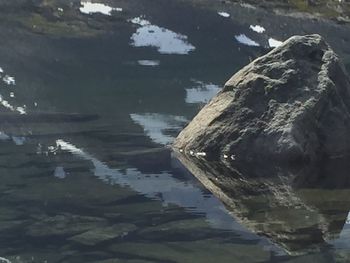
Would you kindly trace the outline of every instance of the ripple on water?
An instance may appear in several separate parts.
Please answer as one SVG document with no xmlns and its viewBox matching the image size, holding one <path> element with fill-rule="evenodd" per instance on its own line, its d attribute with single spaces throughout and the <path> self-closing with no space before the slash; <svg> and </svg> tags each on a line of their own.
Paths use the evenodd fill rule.
<svg viewBox="0 0 350 263">
<path fill-rule="evenodd" d="M 137 47 L 153 47 L 157 48 L 158 52 L 162 54 L 174 54 L 185 55 L 195 50 L 194 46 L 188 42 L 188 37 L 184 35 L 177 33 L 165 28 L 160 27 L 156 25 L 152 25 L 149 21 L 146 20 L 141 17 L 137 17 L 129 21 L 140 26 L 135 33 L 131 36 L 132 46 Z"/>
</svg>

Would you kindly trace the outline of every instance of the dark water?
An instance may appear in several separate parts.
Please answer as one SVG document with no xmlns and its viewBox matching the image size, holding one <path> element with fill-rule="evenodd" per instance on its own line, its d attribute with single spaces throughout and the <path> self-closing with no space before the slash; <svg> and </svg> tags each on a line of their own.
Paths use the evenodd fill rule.
<svg viewBox="0 0 350 263">
<path fill-rule="evenodd" d="M 231 171 L 201 167 L 192 175 L 171 152 L 168 146 L 182 128 L 219 89 L 231 75 L 254 58 L 269 51 L 273 45 L 296 33 L 322 33 L 334 46 L 345 62 L 349 63 L 349 26 L 329 23 L 273 16 L 258 10 L 213 5 L 210 9 L 193 8 L 192 4 L 178 1 L 103 1 L 110 6 L 124 10 L 110 10 L 108 6 L 84 4 L 85 8 L 79 9 L 79 1 L 15 1 L 8 3 L 0 1 L 0 63 L 2 79 L 0 83 L 0 262 L 221 262 L 350 262 L 350 229 L 346 219 L 350 208 L 350 189 L 327 182 L 328 188 L 305 187 L 278 189 L 286 195 L 279 196 L 270 189 L 264 196 L 242 190 L 244 186 L 233 182 L 231 191 L 212 185 L 200 176 L 211 170 L 211 176 L 219 177 Z M 339 169 L 330 169 L 340 176 L 346 177 L 347 167 Z M 322 168 L 304 174 L 318 175 L 331 168 Z M 227 18 L 217 11 L 228 11 L 232 17 Z M 87 14 L 91 6 L 100 13 Z M 262 182 L 274 186 L 278 181 Z M 252 186 L 257 182 L 247 180 Z"/>
</svg>

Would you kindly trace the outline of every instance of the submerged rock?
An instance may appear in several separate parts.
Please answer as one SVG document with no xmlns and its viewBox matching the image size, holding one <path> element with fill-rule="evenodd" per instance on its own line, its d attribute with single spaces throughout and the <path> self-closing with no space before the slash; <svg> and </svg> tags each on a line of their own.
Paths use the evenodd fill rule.
<svg viewBox="0 0 350 263">
<path fill-rule="evenodd" d="M 317 160 L 326 156 L 333 158 L 350 153 L 350 81 L 339 58 L 319 34 L 306 36 L 294 36 L 267 54 L 257 59 L 236 73 L 225 85 L 224 89 L 206 105 L 186 128 L 179 135 L 175 141 L 174 148 L 191 154 L 204 153 L 214 159 L 230 159 L 244 161 L 260 161 L 271 160 L 292 162 L 296 161 Z"/>
</svg>

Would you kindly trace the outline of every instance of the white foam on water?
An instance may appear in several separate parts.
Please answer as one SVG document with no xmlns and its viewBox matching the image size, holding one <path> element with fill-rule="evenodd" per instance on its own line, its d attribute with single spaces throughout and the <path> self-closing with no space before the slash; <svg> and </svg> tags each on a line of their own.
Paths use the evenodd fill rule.
<svg viewBox="0 0 350 263">
<path fill-rule="evenodd" d="M 185 99 L 186 103 L 190 104 L 205 103 L 209 102 L 221 89 L 219 86 L 214 84 L 210 83 L 207 84 L 199 81 L 196 81 L 197 87 L 193 88 L 186 89 L 186 97 Z"/>
<path fill-rule="evenodd" d="M 14 92 L 10 92 L 10 97 L 13 98 L 15 97 Z"/>
<path fill-rule="evenodd" d="M 270 47 L 274 48 L 279 46 L 283 44 L 283 42 L 281 41 L 279 41 L 273 38 L 269 38 L 268 42 Z"/>
<path fill-rule="evenodd" d="M 0 67 L 0 73 L 3 73 L 4 72 L 2 67 Z"/>
<path fill-rule="evenodd" d="M 265 28 L 259 25 L 250 25 L 250 29 L 258 33 L 264 33 L 266 31 Z"/>
<path fill-rule="evenodd" d="M 137 63 L 142 66 L 149 66 L 153 67 L 158 66 L 160 65 L 160 61 L 158 60 L 138 60 L 138 62 Z"/>
<path fill-rule="evenodd" d="M 178 129 L 180 130 L 187 121 L 187 119 L 181 116 L 168 115 L 155 113 L 147 113 L 145 114 L 130 114 L 131 119 L 137 124 L 143 127 L 145 134 L 149 137 L 155 142 L 163 145 L 167 145 L 173 142 L 174 137 L 165 133 L 167 130 Z"/>
<path fill-rule="evenodd" d="M 131 45 L 135 47 L 153 47 L 157 48 L 158 52 L 162 54 L 174 54 L 185 55 L 195 50 L 194 46 L 188 42 L 188 37 L 184 35 L 177 33 L 165 28 L 160 27 L 156 25 L 152 25 L 149 21 L 146 20 L 141 17 L 135 17 L 129 21 L 140 26 L 137 30 L 131 37 Z"/>
<path fill-rule="evenodd" d="M 113 10 L 119 12 L 123 11 L 122 8 L 114 8 L 109 6 L 105 4 L 99 3 L 94 3 L 86 1 L 81 1 L 82 8 L 81 6 L 80 9 L 79 9 L 81 13 L 88 14 L 100 13 L 106 15 L 111 16 Z"/>
<path fill-rule="evenodd" d="M 230 14 L 226 12 L 218 12 L 217 14 L 225 18 L 229 18 L 230 16 Z"/>
<path fill-rule="evenodd" d="M 246 34 L 239 34 L 241 35 L 236 35 L 235 38 L 239 43 L 249 46 L 260 46 L 260 44 L 259 44 L 245 35 Z"/>
</svg>

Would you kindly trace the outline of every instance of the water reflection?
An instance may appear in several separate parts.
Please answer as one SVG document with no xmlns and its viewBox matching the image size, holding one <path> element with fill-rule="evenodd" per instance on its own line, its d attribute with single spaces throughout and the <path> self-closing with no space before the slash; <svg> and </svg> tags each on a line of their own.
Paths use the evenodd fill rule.
<svg viewBox="0 0 350 263">
<path fill-rule="evenodd" d="M 216 196 L 222 201 L 237 221 L 255 233 L 267 237 L 275 243 L 285 249 L 288 253 L 296 255 L 310 252 L 314 250 L 319 251 L 333 244 L 343 243 L 349 238 L 343 228 L 346 222 L 350 208 L 350 203 L 347 197 L 350 193 L 350 181 L 348 175 L 349 163 L 345 160 L 330 161 L 314 166 L 300 168 L 262 167 L 258 168 L 240 167 L 232 167 L 227 164 L 206 162 L 200 159 L 179 154 L 177 156 L 184 165 L 190 171 Z"/>
<path fill-rule="evenodd" d="M 142 66 L 149 66 L 153 67 L 158 66 L 160 65 L 160 61 L 158 60 L 138 60 L 138 64 Z"/>
<path fill-rule="evenodd" d="M 238 42 L 244 45 L 256 47 L 261 45 L 260 44 L 246 36 L 245 34 L 239 34 L 241 35 L 236 35 L 235 38 Z"/>
<path fill-rule="evenodd" d="M 185 181 L 174 178 L 171 172 L 164 171 L 160 173 L 143 173 L 135 168 L 119 169 L 110 168 L 107 164 L 102 162 L 90 154 L 70 143 L 63 140 L 57 140 L 57 146 L 59 150 L 67 151 L 71 153 L 75 156 L 84 160 L 90 161 L 94 165 L 93 172 L 96 177 L 108 184 L 129 187 L 133 190 L 149 198 L 160 200 L 164 206 L 173 205 L 178 205 L 187 209 L 192 212 L 204 214 L 213 227 L 229 230 L 235 229 L 241 231 L 245 230 L 242 227 L 231 219 L 220 202 L 213 196 L 204 194 L 201 188 L 197 186 L 190 181 Z M 67 176 L 63 167 L 56 167 L 54 176 L 63 179 Z M 159 155 L 159 160 L 164 159 L 165 155 L 170 160 L 171 158 L 169 150 L 162 150 L 157 153 L 152 153 Z M 246 238 L 254 238 L 248 233 Z"/>
<path fill-rule="evenodd" d="M 206 103 L 218 93 L 221 89 L 219 86 L 211 83 L 204 83 L 200 81 L 194 81 L 194 82 L 196 86 L 191 88 L 187 88 L 186 91 L 186 97 L 185 99 L 186 103 L 192 104 L 201 103 Z"/>
<path fill-rule="evenodd" d="M 182 116 L 178 116 L 168 115 L 156 113 L 147 113 L 145 114 L 131 114 L 130 116 L 133 121 L 138 124 L 142 126 L 147 136 L 148 136 L 156 143 L 160 144 L 167 145 L 173 142 L 175 134 L 184 127 L 188 120 Z"/>
<path fill-rule="evenodd" d="M 195 50 L 195 47 L 188 42 L 188 37 L 186 36 L 158 26 L 152 24 L 147 20 L 141 17 L 137 17 L 130 20 L 131 22 L 140 26 L 135 33 L 131 36 L 132 45 L 136 47 L 153 47 L 157 48 L 158 52 L 162 54 L 178 54 L 183 55 Z"/>
</svg>

